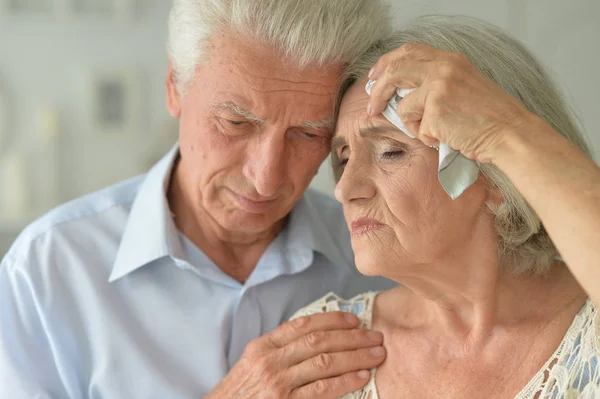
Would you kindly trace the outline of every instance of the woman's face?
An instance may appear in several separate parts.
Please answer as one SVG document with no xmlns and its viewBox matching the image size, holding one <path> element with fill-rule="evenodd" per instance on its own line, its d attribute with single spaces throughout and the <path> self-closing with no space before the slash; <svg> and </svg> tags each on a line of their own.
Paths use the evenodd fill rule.
<svg viewBox="0 0 600 399">
<path fill-rule="evenodd" d="M 339 159 L 338 172 L 341 176 L 335 191 L 336 198 L 343 204 L 345 217 L 352 234 L 352 243 L 357 266 L 363 274 L 383 276 L 394 279 L 420 273 L 425 265 L 442 262 L 446 257 L 456 257 L 478 239 L 478 232 L 493 232 L 493 219 L 484 206 L 488 193 L 481 178 L 456 200 L 452 200 L 444 191 L 437 178 L 438 152 L 415 139 L 411 139 L 395 127 L 381 115 L 370 117 L 367 113 L 368 96 L 364 89 L 367 79 L 355 83 L 343 98 L 332 149 Z"/>
</svg>

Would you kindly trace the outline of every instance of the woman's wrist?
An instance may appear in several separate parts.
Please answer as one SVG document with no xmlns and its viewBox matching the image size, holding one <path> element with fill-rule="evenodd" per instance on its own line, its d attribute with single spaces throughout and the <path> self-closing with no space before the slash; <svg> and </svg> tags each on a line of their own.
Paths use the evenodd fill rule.
<svg viewBox="0 0 600 399">
<path fill-rule="evenodd" d="M 490 161 L 504 171 L 505 168 L 517 168 L 528 163 L 533 159 L 545 154 L 551 141 L 563 139 L 544 120 L 536 115 L 532 114 L 527 122 L 514 127 L 508 128 L 502 133 L 500 139 L 490 155 Z"/>
</svg>

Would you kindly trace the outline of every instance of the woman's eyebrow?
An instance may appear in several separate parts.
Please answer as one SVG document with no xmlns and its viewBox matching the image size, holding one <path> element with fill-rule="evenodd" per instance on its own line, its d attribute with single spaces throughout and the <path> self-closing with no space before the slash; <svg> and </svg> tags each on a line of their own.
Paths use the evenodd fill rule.
<svg viewBox="0 0 600 399">
<path fill-rule="evenodd" d="M 359 135 L 364 138 L 374 138 L 383 139 L 389 141 L 397 141 L 390 137 L 389 138 L 390 133 L 399 133 L 398 129 L 394 127 L 382 126 L 378 126 L 370 125 L 372 126 L 367 126 L 359 130 Z M 332 140 L 331 148 L 333 152 L 334 151 L 347 144 L 347 139 L 343 136 L 335 136 Z M 398 142 L 401 144 L 406 145 L 405 143 Z"/>
<path fill-rule="evenodd" d="M 360 129 L 359 131 L 359 135 L 364 138 L 383 135 L 388 134 L 391 132 L 397 131 L 397 129 L 395 128 L 390 127 L 386 126 L 375 126 L 371 125 Z"/>
<path fill-rule="evenodd" d="M 331 147 L 331 151 L 335 152 L 335 151 L 341 147 L 342 147 L 347 144 L 347 141 L 345 137 L 343 136 L 334 136 L 332 140 Z"/>
</svg>

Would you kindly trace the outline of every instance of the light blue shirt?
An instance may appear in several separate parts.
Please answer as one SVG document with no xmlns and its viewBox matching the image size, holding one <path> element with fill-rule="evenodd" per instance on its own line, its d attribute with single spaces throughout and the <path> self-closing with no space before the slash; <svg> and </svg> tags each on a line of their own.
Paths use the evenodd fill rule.
<svg viewBox="0 0 600 399">
<path fill-rule="evenodd" d="M 309 190 L 293 209 L 287 226 L 264 253 L 247 282 L 241 284 L 225 274 L 191 242 L 178 232 L 171 217 L 165 194 L 174 160 L 178 152 L 177 146 L 146 175 L 124 182 L 57 208 L 28 227 L 19 237 L 0 265 L 0 398 L 118 398 L 137 399 L 202 398 L 223 378 L 239 358 L 248 342 L 277 327 L 300 308 L 331 291 L 349 298 L 363 291 L 385 289 L 393 286 L 390 281 L 361 276 L 354 267 L 348 232 L 339 205 L 331 198 Z"/>
</svg>

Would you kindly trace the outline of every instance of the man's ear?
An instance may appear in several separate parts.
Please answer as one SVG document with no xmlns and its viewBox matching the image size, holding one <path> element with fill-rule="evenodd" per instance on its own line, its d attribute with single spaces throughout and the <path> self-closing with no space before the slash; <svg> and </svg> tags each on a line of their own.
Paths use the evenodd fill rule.
<svg viewBox="0 0 600 399">
<path fill-rule="evenodd" d="M 180 118 L 182 109 L 182 100 L 176 80 L 174 72 L 173 65 L 171 60 L 169 60 L 167 72 L 166 77 L 166 92 L 167 108 L 170 115 L 175 118 Z"/>
</svg>

